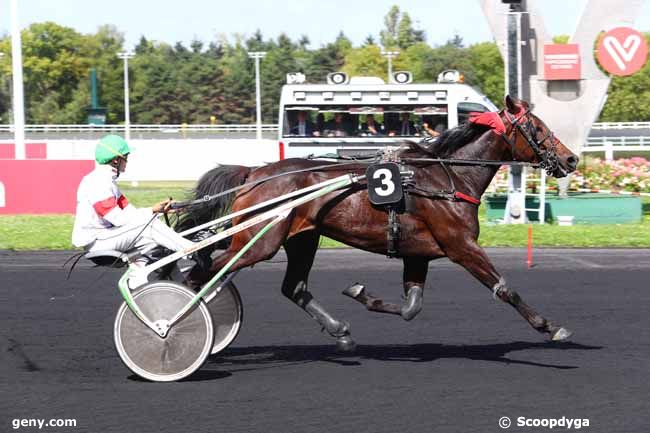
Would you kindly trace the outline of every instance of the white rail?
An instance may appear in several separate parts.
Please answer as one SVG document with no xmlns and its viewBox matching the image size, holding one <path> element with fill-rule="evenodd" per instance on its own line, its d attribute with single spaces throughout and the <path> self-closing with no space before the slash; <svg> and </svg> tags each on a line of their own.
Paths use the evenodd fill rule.
<svg viewBox="0 0 650 433">
<path fill-rule="evenodd" d="M 650 150 L 650 136 L 620 136 L 616 137 L 589 137 L 584 147 L 586 149 L 592 150 L 592 148 L 604 148 L 612 147 L 616 150 L 629 150 L 627 149 L 618 149 L 624 147 L 628 148 L 633 147 L 635 148 L 630 150 L 639 150 L 636 148 L 644 148 L 641 150 Z"/>
<path fill-rule="evenodd" d="M 609 129 L 639 129 L 650 128 L 650 122 L 597 122 L 592 125 L 592 129 L 608 130 Z"/>
<path fill-rule="evenodd" d="M 256 132 L 256 125 L 243 124 L 151 124 L 149 125 L 130 125 L 130 130 L 136 132 L 160 132 L 175 133 L 205 131 L 206 132 Z M 78 125 L 69 124 L 65 125 L 25 125 L 25 132 L 38 133 L 61 132 L 101 132 L 124 131 L 124 125 Z M 274 132 L 278 130 L 277 124 L 262 124 L 262 131 L 269 132 Z M 13 132 L 14 128 L 13 125 L 0 125 L 0 132 Z"/>
<path fill-rule="evenodd" d="M 168 130 L 183 131 L 181 130 L 194 131 L 225 131 L 256 132 L 256 125 L 252 124 L 139 124 L 131 124 L 130 129 L 135 131 L 152 132 L 163 132 Z M 124 130 L 124 125 L 90 125 L 63 124 L 59 125 L 25 125 L 26 131 L 33 132 L 72 132 L 95 131 L 105 131 Z M 623 129 L 650 129 L 650 122 L 601 122 L 592 124 L 592 129 L 600 130 Z M 278 130 L 278 124 L 262 124 L 262 131 L 272 132 Z M 13 132 L 13 125 L 0 125 L 0 131 L 8 131 Z"/>
</svg>

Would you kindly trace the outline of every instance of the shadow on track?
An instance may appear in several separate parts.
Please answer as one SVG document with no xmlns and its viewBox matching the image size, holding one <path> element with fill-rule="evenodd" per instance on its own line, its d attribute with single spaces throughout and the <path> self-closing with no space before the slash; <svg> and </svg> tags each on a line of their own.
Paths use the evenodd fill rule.
<svg viewBox="0 0 650 433">
<path fill-rule="evenodd" d="M 536 367 L 560 369 L 576 369 L 580 366 L 546 364 L 533 361 L 516 360 L 505 357 L 508 353 L 525 350 L 601 350 L 603 346 L 592 346 L 569 342 L 564 343 L 542 342 L 513 342 L 504 344 L 470 345 L 420 344 L 408 345 L 360 345 L 353 353 L 344 353 L 337 351 L 333 345 L 258 346 L 231 348 L 221 354 L 211 357 L 203 368 L 209 371 L 210 366 L 235 372 L 265 369 L 312 362 L 330 362 L 345 366 L 360 366 L 363 360 L 369 360 L 407 362 L 432 362 L 440 359 L 453 358 L 526 365 Z"/>
<path fill-rule="evenodd" d="M 200 369 L 194 373 L 190 376 L 180 381 L 181 382 L 198 382 L 202 381 L 222 379 L 233 375 L 227 371 L 223 371 L 204 369 Z M 133 374 L 129 376 L 128 375 L 128 379 L 135 382 L 147 382 L 152 383 L 151 381 L 142 378 L 134 374 Z"/>
</svg>

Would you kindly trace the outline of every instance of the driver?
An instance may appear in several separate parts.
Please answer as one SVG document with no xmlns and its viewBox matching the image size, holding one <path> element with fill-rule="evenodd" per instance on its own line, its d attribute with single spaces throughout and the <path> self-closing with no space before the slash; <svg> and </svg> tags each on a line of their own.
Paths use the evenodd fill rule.
<svg viewBox="0 0 650 433">
<path fill-rule="evenodd" d="M 153 215 L 169 211 L 172 203 L 171 199 L 160 202 L 149 208 L 135 208 L 119 190 L 116 180 L 120 174 L 125 171 L 131 149 L 122 137 L 115 135 L 107 135 L 98 142 L 95 151 L 95 159 L 98 164 L 94 170 L 83 178 L 78 188 L 75 220 L 72 236 L 72 243 L 77 247 L 83 247 L 86 251 L 113 250 L 124 252 L 133 249 L 147 251 L 159 245 L 173 251 L 179 251 L 195 244 L 189 240 L 184 238 Z M 140 277 L 132 277 L 129 281 L 129 285 L 132 289 L 146 282 Z M 135 266 L 142 267 L 147 264 L 147 259 L 142 257 L 135 260 Z"/>
</svg>

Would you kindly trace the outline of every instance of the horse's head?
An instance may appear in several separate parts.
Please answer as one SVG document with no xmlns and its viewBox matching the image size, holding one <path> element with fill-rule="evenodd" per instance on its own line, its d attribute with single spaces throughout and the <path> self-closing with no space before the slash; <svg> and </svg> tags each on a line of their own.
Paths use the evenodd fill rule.
<svg viewBox="0 0 650 433">
<path fill-rule="evenodd" d="M 508 130 L 505 135 L 510 142 L 510 149 L 513 160 L 537 163 L 546 170 L 548 174 L 558 178 L 563 177 L 577 169 L 579 158 L 566 147 L 553 133 L 542 120 L 533 114 L 528 103 L 508 95 L 505 99 L 505 108 L 502 112 L 506 119 L 505 123 Z"/>
</svg>

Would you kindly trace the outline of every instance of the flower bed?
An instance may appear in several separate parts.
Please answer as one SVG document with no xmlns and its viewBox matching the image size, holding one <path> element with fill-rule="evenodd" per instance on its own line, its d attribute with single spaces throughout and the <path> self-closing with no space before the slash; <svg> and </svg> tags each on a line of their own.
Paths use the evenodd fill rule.
<svg viewBox="0 0 650 433">
<path fill-rule="evenodd" d="M 596 158 L 589 160 L 585 168 L 576 171 L 571 178 L 570 188 L 608 189 L 638 192 L 650 192 L 650 161 L 640 157 L 634 157 L 627 159 L 619 159 L 611 161 L 607 161 Z"/>
<path fill-rule="evenodd" d="M 639 192 L 650 192 L 650 161 L 640 156 L 610 161 L 606 161 L 599 158 L 590 158 L 573 173 L 570 180 L 569 190 L 585 189 Z M 488 193 L 507 192 L 507 167 L 501 167 L 487 190 Z M 535 176 L 539 176 L 537 172 L 527 178 L 529 190 L 536 190 L 540 184 L 534 181 Z M 557 188 L 557 179 L 547 176 L 547 187 Z"/>
</svg>

